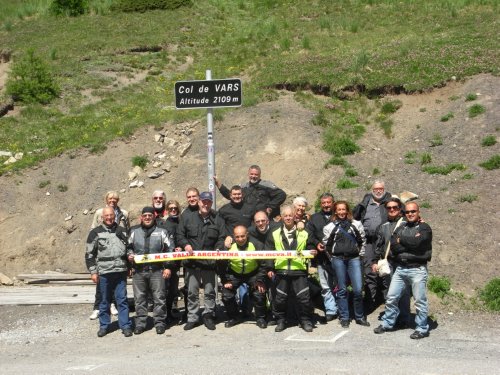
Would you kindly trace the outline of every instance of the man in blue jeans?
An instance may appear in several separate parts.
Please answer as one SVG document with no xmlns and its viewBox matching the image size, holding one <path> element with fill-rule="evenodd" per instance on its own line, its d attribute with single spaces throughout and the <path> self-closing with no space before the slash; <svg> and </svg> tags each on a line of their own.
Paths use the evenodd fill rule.
<svg viewBox="0 0 500 375">
<path fill-rule="evenodd" d="M 416 329 L 410 336 L 411 339 L 420 339 L 428 336 L 429 327 L 428 322 L 428 302 L 426 292 L 427 278 L 428 280 L 427 262 L 431 260 L 432 252 L 432 230 L 428 224 L 421 222 L 418 203 L 412 202 L 405 204 L 405 214 L 406 222 L 398 227 L 391 238 L 391 254 L 396 268 L 390 284 L 386 302 L 385 312 L 382 318 L 382 324 L 373 330 L 377 335 L 394 329 L 399 312 L 398 303 L 405 288 L 411 287 L 415 301 L 416 313 L 415 321 Z"/>
<path fill-rule="evenodd" d="M 131 322 L 129 318 L 129 311 L 126 288 L 127 270 L 127 262 L 126 251 L 127 235 L 125 229 L 119 226 L 115 221 L 115 213 L 113 207 L 105 207 L 102 212 L 102 224 L 91 230 L 87 238 L 85 259 L 87 267 L 91 274 L 92 281 L 97 284 L 99 282 L 100 291 L 102 297 L 99 306 L 99 316 L 100 328 L 97 334 L 100 337 L 104 337 L 108 332 L 109 326 L 111 322 L 110 313 L 110 306 L 113 294 L 114 294 L 118 310 L 118 323 L 125 337 L 132 336 Z"/>
<path fill-rule="evenodd" d="M 325 318 L 327 322 L 334 320 L 338 317 L 338 308 L 332 290 L 337 283 L 336 276 L 332 267 L 330 258 L 328 253 L 324 251 L 324 244 L 322 243 L 323 235 L 323 229 L 331 220 L 334 198 L 332 194 L 327 192 L 320 195 L 320 201 L 321 211 L 314 213 L 305 226 L 310 233 L 308 241 L 308 248 L 318 250 L 317 255 L 315 259 L 319 278 L 325 311 Z"/>
</svg>

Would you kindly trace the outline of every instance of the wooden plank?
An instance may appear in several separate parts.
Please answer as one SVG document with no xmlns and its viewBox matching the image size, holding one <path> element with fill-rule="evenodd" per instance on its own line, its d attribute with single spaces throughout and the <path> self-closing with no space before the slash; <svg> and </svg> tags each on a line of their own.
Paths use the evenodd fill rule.
<svg viewBox="0 0 500 375">
<path fill-rule="evenodd" d="M 62 285 L 44 286 L 28 285 L 30 286 L 12 287 L 4 287 L 0 288 L 0 305 L 34 305 L 81 304 L 93 304 L 95 296 L 95 285 Z M 129 298 L 133 297 L 132 286 L 127 285 L 127 293 Z"/>
<path fill-rule="evenodd" d="M 78 274 L 73 274 L 53 273 L 49 273 L 47 274 L 22 274 L 15 276 L 19 280 L 30 280 L 34 279 L 45 280 L 81 280 L 90 279 L 90 273 Z"/>
</svg>

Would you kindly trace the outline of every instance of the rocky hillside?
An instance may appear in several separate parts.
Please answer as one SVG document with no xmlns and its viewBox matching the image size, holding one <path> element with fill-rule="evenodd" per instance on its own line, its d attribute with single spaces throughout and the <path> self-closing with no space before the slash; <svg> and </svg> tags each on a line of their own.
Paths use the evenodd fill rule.
<svg viewBox="0 0 500 375">
<path fill-rule="evenodd" d="M 322 149 L 322 128 L 312 125 L 313 112 L 301 106 L 290 92 L 281 92 L 277 100 L 225 113 L 223 119 L 215 123 L 216 167 L 218 177 L 224 182 L 231 184 L 245 181 L 248 164 L 261 164 L 264 179 L 271 180 L 284 189 L 290 197 L 304 194 L 313 204 L 319 191 L 331 190 L 336 197 L 358 203 L 375 177 L 385 180 L 388 190 L 393 193 L 409 190 L 419 195 L 425 219 L 434 229 L 434 255 L 430 267 L 431 274 L 450 276 L 453 288 L 471 296 L 475 289 L 500 273 L 496 256 L 500 245 L 499 170 L 487 171 L 477 165 L 500 151 L 498 144 L 488 147 L 481 146 L 481 140 L 488 134 L 498 138 L 500 119 L 500 78 L 482 74 L 464 82 L 452 82 L 447 86 L 427 93 L 395 96 L 403 105 L 393 116 L 393 138 L 387 139 L 378 125 L 368 125 L 366 133 L 359 143 L 363 151 L 347 158 L 358 174 L 350 179 L 360 187 L 346 190 L 338 190 L 335 183 L 345 174 L 341 167 L 323 167 L 329 157 Z M 177 199 L 183 203 L 185 189 L 193 185 L 203 189 L 207 187 L 206 164 L 206 127 L 203 120 L 192 123 L 172 124 L 166 123 L 160 128 L 145 128 L 130 138 L 112 142 L 102 154 L 90 154 L 85 150 L 64 154 L 28 170 L 0 177 L 0 271 L 12 277 L 21 272 L 57 270 L 72 272 L 85 272 L 83 257 L 85 241 L 94 211 L 103 205 L 103 196 L 108 189 L 121 191 L 121 206 L 131 211 L 132 218 L 137 219 L 140 208 L 150 202 L 151 193 L 156 189 L 164 189 L 169 199 Z M 431 154 L 432 166 L 444 166 L 453 163 L 464 164 L 467 169 L 453 171 L 447 175 L 422 173 L 420 161 L 424 153 Z M 138 155 L 148 155 L 149 162 L 145 170 L 133 172 L 131 158 Z M 487 111 L 471 119 L 467 110 L 472 104 L 481 104 Z M 468 93 L 477 93 L 477 100 L 468 103 L 465 98 Z M 448 113 L 454 114 L 448 121 L 440 121 Z M 217 202 L 219 206 L 227 202 L 219 196 Z M 380 173 L 373 177 L 374 168 Z"/>
</svg>

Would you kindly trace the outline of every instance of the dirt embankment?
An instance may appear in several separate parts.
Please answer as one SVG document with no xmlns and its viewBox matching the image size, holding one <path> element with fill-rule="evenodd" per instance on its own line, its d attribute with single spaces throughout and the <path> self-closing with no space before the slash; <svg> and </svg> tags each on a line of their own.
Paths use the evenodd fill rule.
<svg viewBox="0 0 500 375">
<path fill-rule="evenodd" d="M 233 111 L 216 124 L 216 168 L 219 179 L 229 184 L 244 182 L 249 164 L 261 164 L 264 179 L 271 180 L 284 189 L 290 197 L 303 194 L 313 204 L 318 191 L 331 190 L 336 197 L 358 203 L 375 177 L 385 180 L 389 191 L 393 193 L 409 190 L 417 193 L 428 208 L 423 208 L 423 215 L 434 231 L 434 255 L 430 267 L 431 273 L 451 277 L 454 288 L 469 294 L 500 273 L 496 257 L 500 244 L 499 233 L 500 215 L 498 193 L 499 171 L 484 171 L 477 165 L 499 151 L 499 146 L 481 147 L 481 139 L 488 135 L 498 136 L 499 124 L 500 78 L 482 74 L 462 83 L 454 83 L 426 94 L 396 96 L 404 105 L 394 116 L 393 139 L 387 139 L 376 125 L 368 125 L 366 136 L 359 142 L 363 151 L 347 159 L 360 174 L 352 179 L 361 185 L 358 189 L 338 190 L 334 184 L 344 173 L 340 167 L 323 168 L 328 156 L 321 148 L 322 140 L 321 128 L 312 125 L 311 120 L 314 114 L 295 101 L 291 93 L 282 93 L 278 100 Z M 132 217 L 136 218 L 140 208 L 149 203 L 152 191 L 159 188 L 164 189 L 168 197 L 184 202 L 184 192 L 188 186 L 206 187 L 206 127 L 199 124 L 164 125 L 167 136 L 179 142 L 193 142 L 185 157 L 180 156 L 176 145 L 155 142 L 154 136 L 159 132 L 152 128 L 143 129 L 129 139 L 112 142 L 104 153 L 97 155 L 81 151 L 69 153 L 43 163 L 36 168 L 0 178 L 0 272 L 13 276 L 21 272 L 56 270 L 85 272 L 83 258 L 84 244 L 92 218 L 92 212 L 103 205 L 103 196 L 107 190 L 122 190 L 120 206 L 132 211 Z M 147 177 L 148 172 L 156 170 L 151 164 L 138 178 L 146 183 L 143 188 L 129 188 L 132 156 L 147 154 L 152 158 L 163 152 L 170 165 L 169 172 L 154 180 Z M 421 173 L 420 156 L 423 152 L 431 153 L 433 166 L 460 162 L 467 166 L 467 171 L 455 171 L 446 176 Z M 487 112 L 475 118 L 468 118 L 468 108 L 474 103 L 483 105 Z M 415 164 L 405 164 L 405 154 L 414 150 L 417 155 Z M 470 203 L 458 201 L 464 195 L 476 195 L 478 200 Z M 437 135 L 441 137 L 443 145 L 431 148 L 431 139 Z M 465 102 L 467 93 L 479 93 L 476 102 Z M 453 111 L 453 119 L 441 123 L 440 117 Z M 58 191 L 58 185 L 67 185 L 68 191 Z M 372 176 L 373 168 L 379 168 L 380 175 Z M 218 206 L 227 203 L 219 195 Z M 472 179 L 463 179 L 464 174 L 472 174 Z M 51 182 L 41 189 L 40 183 Z"/>
</svg>

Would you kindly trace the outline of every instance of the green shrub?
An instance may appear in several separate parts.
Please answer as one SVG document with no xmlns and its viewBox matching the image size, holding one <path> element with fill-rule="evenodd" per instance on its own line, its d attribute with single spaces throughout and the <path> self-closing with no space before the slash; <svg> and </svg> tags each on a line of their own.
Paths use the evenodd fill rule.
<svg viewBox="0 0 500 375">
<path fill-rule="evenodd" d="M 451 287 L 451 283 L 448 277 L 441 277 L 432 275 L 429 279 L 428 284 L 428 289 L 432 292 L 436 294 L 439 298 L 443 298 L 445 296 L 450 293 Z"/>
<path fill-rule="evenodd" d="M 339 156 L 334 156 L 330 158 L 326 164 L 329 165 L 347 166 L 347 161 L 343 158 Z"/>
<path fill-rule="evenodd" d="M 338 180 L 336 185 L 338 189 L 346 189 L 355 188 L 359 186 L 359 185 L 353 182 L 346 178 L 342 178 Z"/>
<path fill-rule="evenodd" d="M 421 156 L 421 163 L 422 165 L 426 164 L 430 164 L 432 160 L 432 155 L 429 153 L 423 153 Z"/>
<path fill-rule="evenodd" d="M 451 112 L 449 112 L 449 113 L 441 117 L 440 121 L 442 122 L 446 122 L 453 118 L 454 116 L 455 115 Z"/>
<path fill-rule="evenodd" d="M 137 155 L 137 156 L 132 157 L 132 165 L 134 166 L 138 166 L 144 169 L 146 166 L 148 162 L 148 158 L 145 156 L 141 156 Z"/>
<path fill-rule="evenodd" d="M 372 172 L 372 176 L 373 175 L 375 176 L 380 174 L 380 172 L 379 168 L 375 167 Z"/>
<path fill-rule="evenodd" d="M 360 147 L 348 136 L 342 136 L 338 138 L 327 138 L 324 146 L 325 150 L 335 156 L 339 156 L 350 155 L 360 151 Z"/>
<path fill-rule="evenodd" d="M 386 114 L 390 114 L 394 113 L 399 109 L 402 107 L 402 102 L 398 100 L 394 100 L 394 101 L 385 102 L 382 106 L 381 109 L 381 113 Z"/>
<path fill-rule="evenodd" d="M 495 278 L 490 280 L 480 292 L 480 298 L 488 309 L 494 311 L 500 311 L 500 278 Z"/>
<path fill-rule="evenodd" d="M 432 174 L 448 175 L 450 173 L 454 170 L 464 170 L 466 169 L 465 165 L 456 163 L 452 164 L 449 164 L 445 166 L 424 166 L 422 170 L 427 173 Z"/>
<path fill-rule="evenodd" d="M 88 0 L 53 0 L 49 8 L 49 13 L 53 15 L 65 15 L 75 17 L 79 15 L 83 14 L 87 11 L 88 7 Z"/>
<path fill-rule="evenodd" d="M 415 159 L 417 155 L 417 152 L 415 151 L 408 151 L 404 156 L 404 160 L 406 164 L 413 164 L 415 163 Z"/>
<path fill-rule="evenodd" d="M 51 183 L 50 180 L 43 180 L 45 181 L 41 181 L 38 186 L 40 189 L 41 187 L 41 189 L 46 187 L 47 186 Z"/>
<path fill-rule="evenodd" d="M 473 101 L 477 99 L 477 95 L 473 93 L 468 93 L 466 96 L 465 100 L 468 101 Z"/>
<path fill-rule="evenodd" d="M 434 147 L 443 145 L 443 143 L 442 136 L 439 134 L 434 134 L 434 135 L 430 142 L 431 142 L 431 147 Z"/>
<path fill-rule="evenodd" d="M 58 191 L 61 192 L 66 192 L 68 189 L 67 185 L 61 184 L 60 183 L 57 187 Z"/>
<path fill-rule="evenodd" d="M 354 169 L 350 167 L 349 167 L 345 169 L 345 176 L 349 177 L 353 177 L 358 176 L 358 172 Z"/>
<path fill-rule="evenodd" d="M 425 201 L 420 204 L 420 208 L 425 208 L 429 209 L 433 207 L 432 206 L 430 202 Z"/>
<path fill-rule="evenodd" d="M 59 95 L 60 90 L 53 77 L 48 66 L 44 61 L 35 55 L 33 50 L 29 49 L 25 55 L 13 64 L 12 70 L 6 85 L 6 90 L 7 94 L 12 96 L 14 100 L 29 103 L 37 103 L 46 104 Z"/>
<path fill-rule="evenodd" d="M 482 163 L 478 164 L 482 167 L 488 170 L 492 170 L 500 168 L 500 155 L 498 154 L 496 154 L 486 161 Z"/>
<path fill-rule="evenodd" d="M 464 174 L 462 177 L 463 180 L 469 180 L 473 179 L 474 175 L 470 173 L 466 173 L 468 174 Z"/>
<path fill-rule="evenodd" d="M 133 12 L 144 12 L 150 10 L 155 10 L 160 9 L 164 10 L 169 9 L 169 10 L 176 9 L 183 6 L 192 6 L 192 0 L 118 0 L 112 5 L 111 9 L 112 11 Z"/>
<path fill-rule="evenodd" d="M 481 145 L 485 147 L 492 146 L 496 144 L 497 143 L 496 138 L 496 137 L 492 135 L 487 135 L 489 136 L 484 137 L 481 142 Z"/>
<path fill-rule="evenodd" d="M 466 194 L 468 195 L 463 195 L 458 198 L 458 201 L 462 203 L 466 202 L 471 203 L 477 200 L 478 200 L 478 196 L 474 194 Z"/>
<path fill-rule="evenodd" d="M 473 104 L 469 109 L 469 117 L 472 118 L 473 118 L 485 112 L 486 111 L 485 107 L 479 104 Z"/>
</svg>

